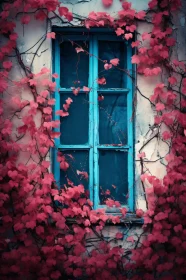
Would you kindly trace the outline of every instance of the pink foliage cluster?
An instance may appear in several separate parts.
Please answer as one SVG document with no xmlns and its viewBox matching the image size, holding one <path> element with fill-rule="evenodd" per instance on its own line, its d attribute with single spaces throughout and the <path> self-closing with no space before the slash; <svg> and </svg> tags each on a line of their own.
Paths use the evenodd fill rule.
<svg viewBox="0 0 186 280">
<path fill-rule="evenodd" d="M 54 139 L 61 135 L 53 129 L 60 127 L 60 122 L 52 120 L 52 106 L 56 103 L 52 96 L 57 84 L 48 77 L 50 70 L 43 67 L 39 73 L 34 74 L 29 67 L 24 65 L 17 46 L 18 34 L 14 31 L 16 26 L 15 22 L 9 20 L 9 16 L 22 7 L 20 20 L 23 25 L 28 24 L 31 20 L 30 11 L 36 10 L 34 14 L 36 20 L 43 21 L 48 18 L 48 12 L 58 12 L 60 16 L 69 21 L 73 21 L 73 14 L 65 7 L 61 6 L 58 0 L 25 0 L 16 0 L 3 4 L 3 10 L 0 15 L 0 33 L 5 38 L 0 48 L 1 71 L 0 80 L 0 92 L 2 96 L 0 103 L 0 142 L 0 189 L 0 250 L 1 254 L 0 279 L 36 279 L 40 280 L 59 279 L 131 279 L 135 280 L 168 279 L 181 279 L 186 272 L 186 262 L 185 258 L 186 248 L 186 177 L 185 172 L 186 130 L 185 111 L 186 103 L 185 99 L 186 89 L 186 64 L 177 60 L 171 60 L 171 54 L 170 49 L 177 43 L 172 35 L 173 30 L 168 23 L 172 13 L 181 6 L 180 0 L 149 1 L 149 6 L 153 28 L 151 32 L 142 34 L 142 38 L 132 43 L 132 47 L 136 47 L 138 51 L 132 58 L 132 63 L 138 64 L 138 73 L 147 76 L 156 76 L 162 73 L 162 69 L 167 69 L 169 74 L 167 80 L 156 85 L 150 101 L 156 112 L 154 124 L 160 128 L 164 125 L 166 129 L 158 136 L 170 146 L 170 153 L 166 156 L 167 166 L 167 174 L 162 181 L 143 172 L 141 178 L 142 182 L 148 181 L 151 186 L 145 190 L 148 202 L 148 209 L 145 214 L 139 209 L 135 212 L 138 217 L 144 216 L 144 228 L 147 234 L 144 240 L 140 240 L 141 246 L 133 250 L 131 257 L 132 262 L 128 261 L 128 252 L 117 245 L 113 245 L 104 238 L 103 231 L 107 222 L 114 224 L 120 223 L 120 217 L 106 214 L 104 209 L 93 210 L 92 205 L 82 185 L 75 186 L 70 180 L 64 188 L 59 191 L 53 175 L 49 170 L 50 163 L 47 159 L 50 148 L 55 148 Z M 123 2 L 117 19 L 104 12 L 91 12 L 84 23 L 87 28 L 108 26 L 114 29 L 117 35 L 123 37 L 126 41 L 132 39 L 137 26 L 137 21 L 145 20 L 147 14 L 143 11 L 136 12 L 129 2 Z M 10 115 L 6 111 L 7 101 L 6 96 L 9 89 L 9 73 L 14 66 L 9 57 L 12 53 L 16 53 L 17 60 L 24 73 L 24 77 L 18 81 L 12 81 L 18 92 L 23 88 L 30 93 L 33 98 L 28 100 L 18 95 L 13 96 L 9 105 Z M 68 117 L 72 99 L 68 98 L 63 106 L 63 110 L 59 110 L 55 113 L 62 117 Z M 66 158 L 62 153 L 58 153 L 57 159 L 63 172 L 69 168 L 69 164 Z M 110 207 L 118 207 L 124 218 L 127 211 L 116 201 L 108 199 L 106 204 Z M 115 58 L 104 64 L 106 70 L 118 66 L 119 60 Z M 32 155 L 27 162 L 20 162 L 19 158 L 20 152 Z M 55 32 L 45 34 L 48 39 L 55 39 Z M 123 238 L 123 234 L 119 231 L 113 239 L 118 240 Z M 145 155 L 142 151 L 139 156 L 139 160 L 143 165 Z M 103 76 L 96 81 L 101 84 L 105 84 L 106 80 Z M 88 178 L 88 174 L 78 170 L 78 175 Z M 104 0 L 103 4 L 108 7 L 112 4 L 112 1 Z M 135 239 L 131 235 L 127 240 L 133 243 Z M 14 119 L 18 118 L 18 125 L 15 129 Z M 84 90 L 87 94 L 91 90 L 84 86 Z M 76 96 L 79 89 L 72 89 Z M 53 74 L 53 79 L 58 79 L 57 74 Z M 35 121 L 40 116 L 40 125 Z M 27 138 L 26 142 L 21 140 Z"/>
</svg>

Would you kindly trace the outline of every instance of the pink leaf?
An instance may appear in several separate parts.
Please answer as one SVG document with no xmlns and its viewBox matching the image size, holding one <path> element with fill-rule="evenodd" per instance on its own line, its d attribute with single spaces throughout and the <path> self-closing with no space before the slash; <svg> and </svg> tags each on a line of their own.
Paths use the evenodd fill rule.
<svg viewBox="0 0 186 280">
<path fill-rule="evenodd" d="M 47 33 L 46 37 L 47 35 L 47 38 L 51 39 L 55 39 L 56 34 L 54 33 L 56 32 L 49 32 L 51 33 Z"/>
<path fill-rule="evenodd" d="M 124 206 L 123 208 L 120 208 L 120 212 L 122 213 L 122 217 L 125 217 L 127 212 L 127 210 Z"/>
<path fill-rule="evenodd" d="M 112 5 L 113 1 L 114 0 L 102 0 L 103 5 L 106 7 L 110 7 Z"/>
<path fill-rule="evenodd" d="M 55 73 L 51 76 L 54 78 L 58 78 L 60 76 L 56 73 Z"/>
<path fill-rule="evenodd" d="M 61 117 L 65 117 L 69 115 L 69 113 L 67 112 L 62 111 L 64 110 L 58 110 L 57 112 L 56 110 L 56 115 L 60 115 Z"/>
<path fill-rule="evenodd" d="M 82 52 L 84 52 L 84 49 L 80 47 L 77 47 L 75 48 L 77 53 Z"/>
<path fill-rule="evenodd" d="M 131 46 L 133 47 L 131 48 L 138 47 L 140 45 L 140 41 L 138 40 L 134 42 L 132 42 Z"/>
<path fill-rule="evenodd" d="M 76 97 L 77 96 L 80 90 L 80 87 L 76 88 L 72 87 L 73 93 Z"/>
<path fill-rule="evenodd" d="M 119 59 L 117 58 L 113 58 L 115 59 L 111 59 L 110 62 L 112 65 L 117 66 L 119 63 Z"/>
<path fill-rule="evenodd" d="M 112 64 L 110 64 L 106 63 L 105 65 L 104 63 L 104 69 L 107 70 L 111 69 L 112 68 Z"/>
<path fill-rule="evenodd" d="M 52 112 L 52 108 L 51 107 L 47 107 L 43 109 L 43 112 L 46 114 L 51 114 Z"/>
<path fill-rule="evenodd" d="M 85 86 L 83 86 L 83 91 L 88 92 L 86 93 L 90 92 L 90 88 L 89 88 Z"/>
<path fill-rule="evenodd" d="M 124 36 L 126 40 L 132 39 L 133 38 L 133 34 L 131 33 L 127 33 L 129 34 L 125 34 Z"/>
<path fill-rule="evenodd" d="M 142 35 L 142 40 L 147 40 L 151 38 L 151 34 L 150 34 L 146 32 L 145 31 Z"/>
<path fill-rule="evenodd" d="M 115 32 L 116 32 L 117 36 L 120 36 L 125 33 L 123 29 L 119 27 L 120 28 L 117 28 Z"/>
<path fill-rule="evenodd" d="M 69 164 L 65 161 L 61 161 L 60 164 L 60 169 L 63 169 L 61 170 L 65 171 L 69 168 Z"/>
<path fill-rule="evenodd" d="M 127 238 L 127 241 L 130 242 L 134 243 L 134 241 L 135 241 L 133 236 L 131 236 Z"/>
<path fill-rule="evenodd" d="M 161 103 L 157 103 L 156 105 L 156 109 L 157 111 L 161 111 L 165 109 L 165 105 Z"/>
<path fill-rule="evenodd" d="M 145 152 L 140 153 L 138 154 L 138 158 L 142 158 L 146 157 L 146 156 Z"/>
<path fill-rule="evenodd" d="M 81 171 L 77 170 L 77 174 L 83 176 L 81 177 L 87 180 L 88 180 L 88 176 L 89 177 L 87 172 L 83 171 Z"/>
<path fill-rule="evenodd" d="M 140 62 L 139 56 L 137 55 L 133 55 L 132 58 L 132 60 L 131 60 L 133 64 L 139 64 Z"/>
<path fill-rule="evenodd" d="M 136 215 L 139 217 L 142 217 L 144 213 L 145 212 L 141 209 L 137 209 L 136 211 Z"/>
</svg>

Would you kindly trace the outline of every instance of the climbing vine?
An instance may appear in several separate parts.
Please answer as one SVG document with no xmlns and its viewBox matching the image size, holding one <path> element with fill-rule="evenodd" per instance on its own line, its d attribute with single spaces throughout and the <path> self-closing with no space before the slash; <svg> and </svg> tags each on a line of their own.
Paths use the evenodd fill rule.
<svg viewBox="0 0 186 280">
<path fill-rule="evenodd" d="M 180 0 L 151 0 L 147 11 L 136 12 L 129 2 L 122 2 L 122 9 L 115 18 L 105 12 L 91 12 L 87 18 L 77 17 L 57 0 L 13 0 L 3 2 L 0 17 L 0 31 L 2 36 L 0 50 L 1 71 L 0 80 L 0 113 L 1 117 L 0 132 L 0 189 L 0 244 L 1 258 L 0 273 L 1 279 L 37 279 L 41 280 L 58 279 L 148 279 L 183 279 L 186 269 L 185 253 L 186 249 L 186 177 L 185 173 L 186 147 L 186 124 L 185 119 L 186 97 L 186 64 L 173 56 L 173 50 L 177 43 L 174 37 L 173 26 L 174 16 L 181 6 Z M 136 49 L 136 54 L 132 56 L 132 63 L 137 65 L 137 73 L 146 77 L 157 76 L 159 80 L 150 99 L 135 84 L 132 75 L 127 70 L 119 68 L 119 59 L 115 58 L 102 62 L 106 71 L 114 67 L 124 71 L 133 81 L 137 95 L 147 99 L 155 112 L 154 125 L 155 132 L 139 150 L 138 158 L 141 168 L 141 181 L 148 208 L 145 213 L 137 208 L 136 215 L 144 218 L 143 233 L 136 238 L 130 233 L 131 223 L 125 224 L 126 232 L 117 232 L 112 239 L 105 238 L 104 231 L 106 224 L 119 224 L 126 216 L 127 210 L 121 206 L 119 202 L 112 199 L 105 201 L 108 207 L 117 207 L 121 214 L 117 216 L 106 214 L 104 209 L 93 210 L 91 202 L 82 184 L 76 186 L 69 180 L 67 185 L 60 189 L 50 169 L 49 153 L 51 148 L 55 149 L 55 139 L 61 135 L 54 130 L 61 124 L 52 118 L 52 106 L 56 103 L 53 97 L 59 73 L 51 74 L 51 70 L 45 67 L 35 74 L 33 66 L 35 59 L 39 59 L 39 50 L 46 40 L 55 40 L 56 33 L 50 30 L 52 20 L 57 19 L 64 23 L 68 22 L 71 26 L 75 17 L 88 29 L 95 27 L 108 27 L 113 29 L 117 35 L 128 41 L 132 40 L 132 47 Z M 165 158 L 167 174 L 162 181 L 149 173 L 145 163 L 149 162 L 143 149 L 155 138 L 166 143 L 169 151 Z M 38 25 L 46 21 L 46 32 L 40 40 L 33 44 L 36 49 L 29 63 L 24 60 L 24 55 L 32 51 L 33 47 L 22 53 L 17 42 L 20 36 L 16 32 L 16 22 L 20 22 L 25 33 L 25 26 L 31 24 L 34 19 Z M 72 99 L 67 97 L 62 109 L 55 113 L 62 117 L 68 117 Z M 64 154 L 59 152 L 57 158 L 61 169 L 66 172 L 70 164 Z M 138 22 L 148 23 L 151 27 L 151 31 L 138 34 L 137 27 Z M 128 241 L 134 243 L 134 249 L 125 249 L 119 245 L 126 234 Z M 102 0 L 106 8 L 112 5 L 113 0 Z M 78 169 L 78 175 L 87 179 L 88 174 Z M 98 77 L 97 83 L 102 84 L 106 83 L 105 77 Z M 87 94 L 92 90 L 85 85 L 82 90 Z M 79 92 L 79 87 L 71 89 L 76 97 Z M 86 51 L 80 46 L 76 46 L 77 53 Z M 20 77 L 15 80 L 13 74 L 17 74 L 18 68 Z M 134 32 L 139 36 L 136 41 Z M 99 96 L 100 102 L 105 97 Z"/>
</svg>

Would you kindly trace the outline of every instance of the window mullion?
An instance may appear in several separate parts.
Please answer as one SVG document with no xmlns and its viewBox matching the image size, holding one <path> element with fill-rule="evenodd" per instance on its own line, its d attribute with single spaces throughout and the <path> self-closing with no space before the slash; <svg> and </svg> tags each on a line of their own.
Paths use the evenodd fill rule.
<svg viewBox="0 0 186 280">
<path fill-rule="evenodd" d="M 53 167 L 54 177 L 58 186 L 60 186 L 60 168 L 59 163 L 57 160 L 57 156 L 58 148 L 60 145 L 60 137 L 56 138 L 55 139 L 55 146 L 53 156 Z M 60 51 L 59 42 L 57 38 L 55 41 L 54 49 L 55 55 L 53 71 L 54 73 L 58 73 L 58 74 L 60 78 Z M 60 110 L 60 95 L 58 89 L 60 86 L 60 79 L 57 79 L 56 82 L 56 90 L 54 94 L 54 97 L 56 101 L 54 106 L 53 115 L 53 119 L 55 120 L 59 120 L 60 122 L 60 116 L 55 114 L 56 110 Z M 54 129 L 55 132 L 60 132 L 60 127 Z"/>
<path fill-rule="evenodd" d="M 93 129 L 93 153 L 94 173 L 94 208 L 97 209 L 99 204 L 99 178 L 98 159 L 99 155 L 98 154 L 99 133 L 99 129 L 98 110 L 98 100 L 97 87 L 98 69 L 98 43 L 97 36 L 93 34 L 92 38 L 93 46 L 93 64 L 92 75 L 93 81 L 92 85 L 93 103 L 93 109 L 94 113 L 93 124 L 94 128 Z"/>
<path fill-rule="evenodd" d="M 127 113 L 128 133 L 128 143 L 129 147 L 128 154 L 128 188 L 129 197 L 128 199 L 129 209 L 132 213 L 134 210 L 134 144 L 133 140 L 134 141 L 133 137 L 134 133 L 133 129 L 134 129 L 133 125 L 134 121 L 133 117 L 133 89 L 132 80 L 128 75 L 127 78 L 127 87 L 129 90 L 129 92 L 127 96 Z M 127 47 L 127 69 L 132 77 L 133 74 L 132 71 L 131 56 L 132 58 L 132 50 L 130 44 L 128 44 Z"/>
<path fill-rule="evenodd" d="M 89 93 L 89 144 L 90 148 L 89 153 L 89 182 L 90 200 L 93 201 L 94 199 L 94 148 L 93 150 L 94 142 L 94 93 L 93 88 Z M 93 87 L 94 77 L 93 73 L 94 65 L 94 57 L 90 55 L 89 56 L 89 79 L 88 84 L 89 88 L 92 88 Z M 93 45 L 93 36 L 91 35 L 89 43 L 89 53 L 92 54 L 93 54 L 94 50 Z"/>
</svg>

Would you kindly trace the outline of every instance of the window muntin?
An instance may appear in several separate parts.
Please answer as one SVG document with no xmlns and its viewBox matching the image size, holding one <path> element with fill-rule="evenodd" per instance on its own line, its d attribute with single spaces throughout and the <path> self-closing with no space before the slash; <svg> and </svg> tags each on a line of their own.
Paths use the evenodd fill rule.
<svg viewBox="0 0 186 280">
<path fill-rule="evenodd" d="M 111 194 L 111 198 L 118 200 L 131 211 L 133 211 L 134 203 L 133 199 L 134 177 L 133 132 L 132 107 L 132 83 L 125 71 L 119 71 L 114 66 L 111 70 L 105 71 L 103 62 L 98 59 L 98 56 L 101 60 L 117 58 L 121 59 L 119 66 L 122 69 L 127 69 L 128 73 L 132 74 L 131 55 L 131 47 L 114 35 L 106 35 L 95 33 L 86 36 L 66 34 L 64 37 L 62 33 L 55 42 L 55 52 L 54 71 L 60 73 L 60 79 L 58 83 L 60 90 L 55 93 L 56 101 L 55 110 L 62 110 L 62 105 L 67 97 L 71 97 L 73 101 L 69 110 L 70 115 L 66 118 L 61 118 L 61 138 L 56 141 L 57 148 L 67 154 L 67 160 L 71 166 L 67 172 L 60 171 L 54 155 L 54 172 L 56 181 L 62 185 L 66 183 L 66 176 L 76 184 L 81 183 L 90 190 L 90 198 L 94 203 L 95 208 L 103 207 L 105 199 L 110 196 L 105 195 L 105 191 L 109 188 Z M 76 174 L 76 170 L 86 171 L 89 175 L 89 181 L 86 183 L 84 178 L 80 177 Z M 106 85 L 98 85 L 96 81 L 98 77 L 105 77 L 107 81 Z M 81 87 L 78 96 L 73 96 L 71 87 Z M 83 86 L 87 86 L 92 89 L 87 95 L 82 89 Z M 74 49 L 81 47 L 87 51 L 78 53 Z M 104 95 L 104 101 L 98 102 L 98 96 Z M 74 159 L 68 159 L 70 151 Z M 71 78 L 66 79 L 72 71 Z M 63 50 L 67 50 L 65 54 L 61 54 Z M 69 42 L 73 46 L 68 48 Z M 113 181 L 109 187 L 109 180 Z M 68 49 L 72 55 L 68 55 Z M 59 115 L 54 117 L 59 119 Z M 106 117 L 104 121 L 104 113 Z"/>
</svg>

